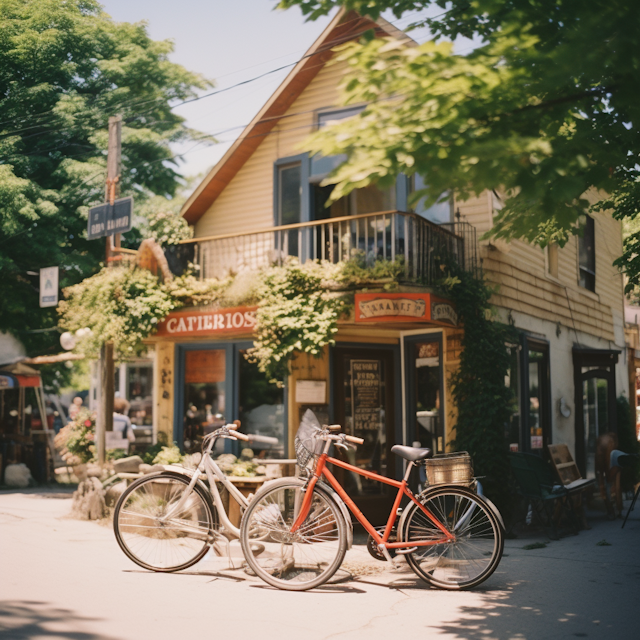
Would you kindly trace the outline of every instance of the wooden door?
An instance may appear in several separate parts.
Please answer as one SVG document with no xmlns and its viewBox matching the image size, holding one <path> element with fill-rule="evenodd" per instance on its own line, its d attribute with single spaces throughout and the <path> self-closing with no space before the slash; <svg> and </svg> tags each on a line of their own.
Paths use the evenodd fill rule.
<svg viewBox="0 0 640 640">
<path fill-rule="evenodd" d="M 395 442 L 394 406 L 395 367 L 392 350 L 376 349 L 374 345 L 361 348 L 336 347 L 334 353 L 334 394 L 335 420 L 344 427 L 345 432 L 365 440 L 355 451 L 336 452 L 337 456 L 357 467 L 389 477 L 395 477 L 395 456 L 389 451 Z M 388 485 L 372 481 L 360 475 L 340 469 L 334 469 L 336 476 L 371 523 L 377 526 L 385 523 L 397 491 Z"/>
</svg>

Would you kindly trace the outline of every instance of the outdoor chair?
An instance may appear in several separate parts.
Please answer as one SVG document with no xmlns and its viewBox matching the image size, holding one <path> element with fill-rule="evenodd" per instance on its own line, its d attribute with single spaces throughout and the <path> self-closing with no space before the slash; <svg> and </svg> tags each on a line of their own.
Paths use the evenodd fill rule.
<svg viewBox="0 0 640 640">
<path fill-rule="evenodd" d="M 537 455 L 525 453 L 509 453 L 510 465 L 518 487 L 519 494 L 530 503 L 533 512 L 551 539 L 556 539 L 560 538 L 560 526 L 563 521 L 567 521 L 571 532 L 577 534 L 579 530 L 578 522 L 568 490 L 556 482 L 553 471 L 549 464 Z"/>
<path fill-rule="evenodd" d="M 554 445 L 548 445 L 548 450 L 552 464 L 561 483 L 567 490 L 575 503 L 579 504 L 580 517 L 582 526 L 585 530 L 589 528 L 586 518 L 586 510 L 585 506 L 586 498 L 586 493 L 592 491 L 595 484 L 595 479 L 586 479 L 582 477 L 578 468 L 566 444 L 558 444 Z"/>
</svg>

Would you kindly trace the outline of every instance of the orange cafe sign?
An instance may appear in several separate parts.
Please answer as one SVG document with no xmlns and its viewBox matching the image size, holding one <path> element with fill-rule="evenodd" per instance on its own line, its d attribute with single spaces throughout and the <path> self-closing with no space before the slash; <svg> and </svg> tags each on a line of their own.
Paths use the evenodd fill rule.
<svg viewBox="0 0 640 640">
<path fill-rule="evenodd" d="M 251 333 L 256 323 L 256 315 L 257 307 L 237 307 L 211 311 L 201 310 L 181 311 L 170 313 L 159 325 L 156 335 L 174 337 L 178 338 L 183 337 L 214 336 L 232 334 Z"/>
<path fill-rule="evenodd" d="M 408 322 L 425 322 L 453 326 L 457 326 L 458 318 L 453 303 L 445 299 L 428 294 L 414 293 L 357 293 L 355 297 L 355 321 L 363 323 Z"/>
</svg>

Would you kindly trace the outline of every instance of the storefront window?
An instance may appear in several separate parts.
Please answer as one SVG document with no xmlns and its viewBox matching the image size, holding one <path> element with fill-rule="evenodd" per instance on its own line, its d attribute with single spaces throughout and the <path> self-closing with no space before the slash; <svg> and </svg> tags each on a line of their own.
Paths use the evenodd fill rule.
<svg viewBox="0 0 640 640">
<path fill-rule="evenodd" d="M 192 453 L 200 450 L 203 437 L 226 422 L 225 409 L 226 353 L 221 349 L 209 349 L 205 350 L 190 350 L 185 353 L 185 365 L 184 382 L 185 386 L 184 399 L 185 405 L 183 439 L 183 447 L 185 452 Z"/>
<path fill-rule="evenodd" d="M 139 426 L 152 425 L 152 391 L 153 367 L 150 365 L 139 366 L 135 365 L 128 365 L 127 370 L 127 392 L 126 396 L 130 403 L 129 417 L 130 417 L 132 424 Z"/>
<path fill-rule="evenodd" d="M 528 413 L 529 446 L 532 453 L 542 454 L 544 447 L 551 442 L 548 406 L 549 391 L 548 366 L 549 353 L 547 349 L 528 349 L 527 369 L 528 373 L 527 402 L 525 408 Z"/>
<path fill-rule="evenodd" d="M 430 341 L 414 343 L 413 369 L 414 367 L 413 383 L 415 398 L 415 424 L 414 439 L 423 447 L 429 447 L 436 453 L 443 453 L 445 446 L 443 423 L 441 416 L 440 383 L 440 341 Z"/>
<path fill-rule="evenodd" d="M 510 362 L 508 372 L 505 378 L 505 385 L 509 390 L 510 394 L 509 399 L 509 420 L 505 426 L 505 437 L 510 451 L 519 452 L 521 448 L 520 392 L 519 357 L 519 347 L 515 346 L 508 346 L 510 357 Z"/>
<path fill-rule="evenodd" d="M 238 416 L 242 423 L 242 432 L 255 436 L 253 440 L 249 445 L 258 458 L 285 458 L 284 390 L 269 382 L 264 373 L 260 372 L 256 364 L 248 362 L 244 356 L 247 350 L 239 350 L 237 359 L 239 374 L 239 411 Z"/>
</svg>

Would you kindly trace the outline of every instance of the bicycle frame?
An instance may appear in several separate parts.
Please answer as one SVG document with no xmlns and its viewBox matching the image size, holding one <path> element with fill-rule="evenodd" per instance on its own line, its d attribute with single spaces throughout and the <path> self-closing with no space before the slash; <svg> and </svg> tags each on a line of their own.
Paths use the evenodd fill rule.
<svg viewBox="0 0 640 640">
<path fill-rule="evenodd" d="M 429 510 L 417 500 L 413 493 L 408 487 L 408 479 L 413 464 L 409 464 L 403 480 L 399 481 L 362 469 L 328 456 L 327 450 L 330 443 L 326 444 L 325 450 L 320 456 L 313 476 L 309 482 L 299 513 L 291 529 L 292 534 L 300 527 L 308 515 L 316 483 L 323 476 L 342 499 L 359 522 L 372 537 L 378 546 L 383 552 L 389 549 L 405 549 L 423 546 L 430 546 L 451 542 L 456 539 Z M 326 467 L 327 462 L 375 481 L 390 485 L 398 488 L 398 492 L 394 501 L 383 535 L 379 534 L 349 496 L 331 472 Z M 398 517 L 398 510 L 403 495 L 410 499 L 442 533 L 442 537 L 434 540 L 422 540 L 407 542 L 388 542 L 394 525 Z"/>
<path fill-rule="evenodd" d="M 226 488 L 232 498 L 242 507 L 247 508 L 248 500 L 233 484 L 210 456 L 210 451 L 214 443 L 212 441 L 211 445 L 203 455 L 202 461 L 193 474 L 188 487 L 181 499 L 166 513 L 163 519 L 170 520 L 174 514 L 181 512 L 196 484 L 204 472 L 209 483 L 209 492 L 212 497 L 220 518 L 226 530 L 235 538 L 240 538 L 240 530 L 230 522 L 225 509 L 216 483 L 216 479 Z"/>
</svg>

